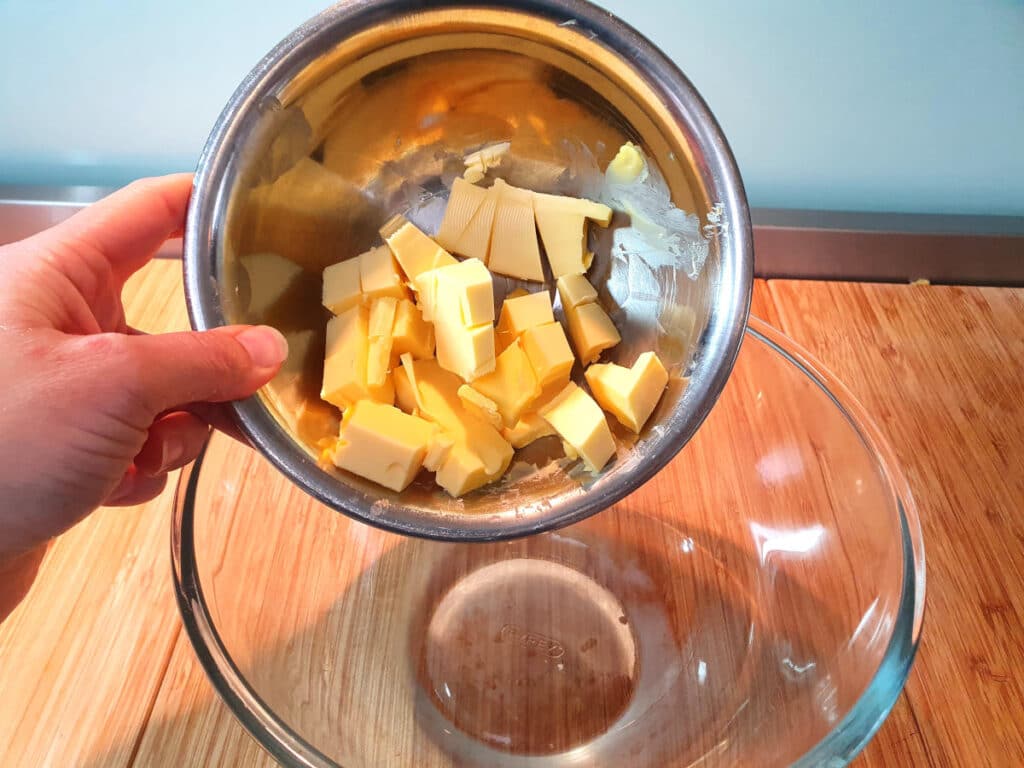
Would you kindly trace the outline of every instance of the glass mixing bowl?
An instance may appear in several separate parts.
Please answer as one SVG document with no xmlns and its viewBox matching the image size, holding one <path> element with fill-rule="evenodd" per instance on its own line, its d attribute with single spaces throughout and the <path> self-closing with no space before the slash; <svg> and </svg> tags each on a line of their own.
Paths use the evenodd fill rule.
<svg viewBox="0 0 1024 768">
<path fill-rule="evenodd" d="M 846 390 L 787 339 L 755 319 L 747 332 L 734 373 L 702 430 L 645 488 L 583 523 L 510 542 L 452 543 L 401 537 L 339 515 L 299 490 L 255 452 L 217 435 L 179 484 L 172 542 L 177 595 L 186 630 L 214 686 L 249 732 L 283 764 L 299 766 L 468 766 L 522 768 L 585 766 L 841 766 L 854 757 L 882 723 L 905 682 L 919 639 L 924 605 L 924 556 L 917 516 L 903 476 L 874 426 Z"/>
</svg>

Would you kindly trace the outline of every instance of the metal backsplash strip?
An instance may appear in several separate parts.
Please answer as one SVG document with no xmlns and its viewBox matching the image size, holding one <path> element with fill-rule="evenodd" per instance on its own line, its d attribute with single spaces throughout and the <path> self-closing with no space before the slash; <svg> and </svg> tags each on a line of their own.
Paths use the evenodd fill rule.
<svg viewBox="0 0 1024 768">
<path fill-rule="evenodd" d="M 754 236 L 757 277 L 902 282 L 925 279 L 934 283 L 1024 286 L 1024 217 L 862 213 L 753 208 Z M 0 244 L 25 238 L 66 218 L 85 205 L 98 199 L 112 190 L 96 187 L 21 187 L 0 185 Z M 157 255 L 161 257 L 181 257 L 181 240 L 169 241 Z"/>
</svg>

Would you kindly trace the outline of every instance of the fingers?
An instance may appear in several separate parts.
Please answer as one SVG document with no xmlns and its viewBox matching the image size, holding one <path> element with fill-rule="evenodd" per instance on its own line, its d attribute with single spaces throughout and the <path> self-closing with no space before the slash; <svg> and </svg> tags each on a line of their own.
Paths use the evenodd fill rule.
<svg viewBox="0 0 1024 768">
<path fill-rule="evenodd" d="M 176 174 L 167 176 L 139 180 L 79 212 L 67 220 L 36 236 L 47 242 L 77 249 L 85 246 L 103 255 L 111 264 L 117 277 L 123 281 L 147 261 L 169 237 L 180 232 L 183 227 L 192 184 L 192 174 Z"/>
<path fill-rule="evenodd" d="M 221 432 L 244 444 L 249 445 L 248 441 L 237 425 L 229 409 L 225 404 L 217 403 L 191 403 L 181 408 L 196 416 L 208 425 Z"/>
<path fill-rule="evenodd" d="M 134 463 L 139 473 L 151 476 L 165 474 L 188 464 L 197 457 L 209 435 L 209 426 L 198 417 L 190 413 L 181 411 L 168 414 L 154 422 L 149 430 L 147 439 L 139 453 L 135 458 Z"/>
<path fill-rule="evenodd" d="M 167 474 L 152 476 L 141 473 L 132 465 L 125 474 L 119 484 L 103 503 L 107 506 L 132 506 L 144 503 L 157 497 L 163 490 L 167 482 Z"/>
<path fill-rule="evenodd" d="M 248 397 L 274 376 L 287 356 L 287 342 L 279 332 L 267 326 L 229 326 L 208 331 L 119 337 L 122 353 L 109 363 L 112 383 L 144 405 L 149 418 L 187 403 L 224 402 Z"/>
</svg>

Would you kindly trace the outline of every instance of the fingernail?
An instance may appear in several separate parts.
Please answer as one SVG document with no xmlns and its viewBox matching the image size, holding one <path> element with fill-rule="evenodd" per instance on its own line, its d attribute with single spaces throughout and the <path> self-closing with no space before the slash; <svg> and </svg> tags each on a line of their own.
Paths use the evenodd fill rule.
<svg viewBox="0 0 1024 768">
<path fill-rule="evenodd" d="M 178 468 L 184 454 L 184 443 L 169 436 L 164 439 L 160 468 L 157 474 L 164 473 L 172 470 Z"/>
<path fill-rule="evenodd" d="M 255 366 L 261 368 L 267 368 L 279 365 L 286 359 L 288 352 L 288 345 L 286 340 L 280 332 L 270 326 L 256 326 L 245 330 L 234 338 L 245 348 Z"/>
</svg>

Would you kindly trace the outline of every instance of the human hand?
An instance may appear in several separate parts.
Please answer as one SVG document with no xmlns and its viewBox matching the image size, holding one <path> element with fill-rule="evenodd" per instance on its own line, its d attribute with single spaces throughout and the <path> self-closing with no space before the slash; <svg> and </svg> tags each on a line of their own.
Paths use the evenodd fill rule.
<svg viewBox="0 0 1024 768">
<path fill-rule="evenodd" d="M 276 330 L 259 326 L 232 326 L 209 331 L 146 336 L 127 327 L 120 295 L 126 279 L 148 261 L 166 239 L 182 229 L 191 186 L 191 174 L 138 181 L 43 233 L 0 249 L 0 569 L 50 540 L 102 504 L 133 505 L 155 497 L 166 484 L 167 473 L 193 460 L 207 437 L 212 408 L 195 404 L 224 402 L 249 396 L 275 374 L 287 354 L 287 343 Z"/>
</svg>

